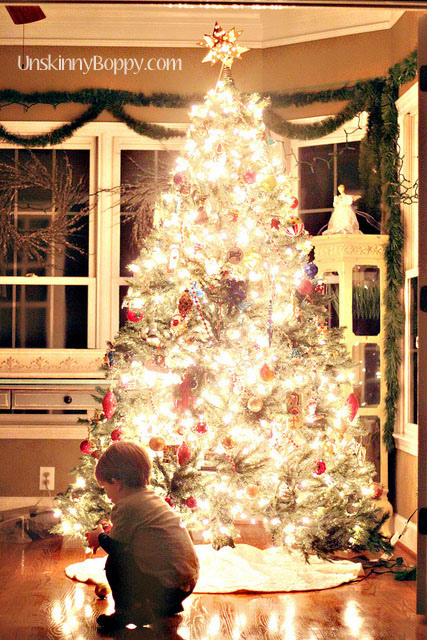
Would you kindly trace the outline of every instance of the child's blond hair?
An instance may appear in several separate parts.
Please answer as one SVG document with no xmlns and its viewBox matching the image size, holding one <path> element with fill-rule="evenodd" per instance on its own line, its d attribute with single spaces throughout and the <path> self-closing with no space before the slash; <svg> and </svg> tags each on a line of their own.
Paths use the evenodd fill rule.
<svg viewBox="0 0 427 640">
<path fill-rule="evenodd" d="M 123 484 L 129 487 L 145 487 L 149 484 L 150 480 L 152 466 L 150 457 L 144 448 L 132 442 L 117 442 L 110 445 L 98 461 L 95 470 L 95 475 L 98 482 L 102 485 L 103 481 L 111 483 L 114 478 Z"/>
</svg>

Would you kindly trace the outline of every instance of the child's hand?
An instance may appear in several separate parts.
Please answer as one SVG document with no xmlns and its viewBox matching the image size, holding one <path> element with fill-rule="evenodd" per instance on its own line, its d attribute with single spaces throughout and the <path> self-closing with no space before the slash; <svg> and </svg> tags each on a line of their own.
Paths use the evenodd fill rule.
<svg viewBox="0 0 427 640">
<path fill-rule="evenodd" d="M 94 530 L 86 533 L 85 535 L 88 542 L 88 546 L 92 549 L 93 553 L 96 553 L 96 550 L 100 547 L 98 539 L 99 534 L 104 532 L 104 531 L 101 525 L 97 525 L 99 526 Z"/>
</svg>

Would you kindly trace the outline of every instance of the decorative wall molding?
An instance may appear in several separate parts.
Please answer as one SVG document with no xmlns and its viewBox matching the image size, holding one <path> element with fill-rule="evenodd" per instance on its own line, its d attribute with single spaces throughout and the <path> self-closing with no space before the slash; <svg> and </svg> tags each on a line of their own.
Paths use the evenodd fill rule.
<svg viewBox="0 0 427 640">
<path fill-rule="evenodd" d="M 17 375 L 21 378 L 29 378 L 40 377 L 44 378 L 55 377 L 78 378 L 105 378 L 104 373 L 101 368 L 105 351 L 94 349 L 85 350 L 59 349 L 53 349 L 45 350 L 42 356 L 38 355 L 41 351 L 34 349 L 1 349 L 0 354 L 0 379 Z"/>
<path fill-rule="evenodd" d="M 372 235 L 346 234 L 344 242 L 342 235 L 334 237 L 330 235 L 326 236 L 317 236 L 311 239 L 315 247 L 316 257 L 317 261 L 323 258 L 334 258 L 338 260 L 348 257 L 354 258 L 358 256 L 365 257 L 374 257 L 383 258 L 388 240 L 388 235 Z"/>
</svg>

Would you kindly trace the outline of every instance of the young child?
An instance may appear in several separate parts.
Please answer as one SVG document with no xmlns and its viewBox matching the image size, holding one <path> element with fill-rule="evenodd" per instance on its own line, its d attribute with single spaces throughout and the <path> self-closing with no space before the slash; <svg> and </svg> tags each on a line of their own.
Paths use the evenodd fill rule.
<svg viewBox="0 0 427 640">
<path fill-rule="evenodd" d="M 142 447 L 130 442 L 116 442 L 109 447 L 98 461 L 95 471 L 96 480 L 104 489 L 109 499 L 115 504 L 111 514 L 112 528 L 107 536 L 101 526 L 86 534 L 89 546 L 95 551 L 100 546 L 109 554 L 106 563 L 106 574 L 115 604 L 115 612 L 110 615 L 100 615 L 97 619 L 98 625 L 106 632 L 118 630 L 131 623 L 141 626 L 152 622 L 154 618 L 170 617 L 182 611 L 182 601 L 192 593 L 198 577 L 199 563 L 192 541 L 186 529 L 181 526 L 179 517 L 165 501 L 148 488 L 151 471 L 151 461 L 148 454 Z"/>
</svg>

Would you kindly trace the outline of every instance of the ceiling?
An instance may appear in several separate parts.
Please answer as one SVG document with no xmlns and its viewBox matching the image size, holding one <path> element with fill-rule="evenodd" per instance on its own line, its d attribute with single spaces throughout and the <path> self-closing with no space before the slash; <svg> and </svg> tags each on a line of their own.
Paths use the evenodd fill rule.
<svg viewBox="0 0 427 640">
<path fill-rule="evenodd" d="M 200 41 L 204 33 L 211 33 L 216 20 L 227 30 L 234 26 L 243 30 L 239 43 L 252 48 L 262 48 L 381 30 L 391 28 L 404 12 L 400 9 L 378 8 L 297 7 L 293 6 L 270 7 L 196 6 L 172 4 L 161 6 L 153 2 L 149 4 L 88 2 L 74 3 L 40 2 L 47 19 L 25 26 L 25 41 L 27 45 L 59 46 L 120 46 L 193 47 Z M 23 26 L 13 24 L 5 6 L 0 6 L 0 45 L 21 45 Z"/>
</svg>

